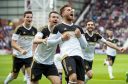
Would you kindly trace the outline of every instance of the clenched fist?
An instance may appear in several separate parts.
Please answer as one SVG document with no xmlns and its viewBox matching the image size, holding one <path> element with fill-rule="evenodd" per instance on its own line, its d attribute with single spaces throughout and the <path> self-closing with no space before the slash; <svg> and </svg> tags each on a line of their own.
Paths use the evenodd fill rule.
<svg viewBox="0 0 128 84">
<path fill-rule="evenodd" d="M 78 28 L 75 30 L 75 34 L 77 38 L 80 38 L 81 37 L 81 33 L 79 29 Z"/>
<path fill-rule="evenodd" d="M 21 51 L 20 51 L 22 55 L 26 55 L 27 53 L 27 51 L 22 49 Z"/>
<path fill-rule="evenodd" d="M 61 38 L 62 38 L 63 41 L 65 41 L 70 39 L 70 36 L 68 32 L 64 32 L 66 33 L 63 33 Z"/>
</svg>

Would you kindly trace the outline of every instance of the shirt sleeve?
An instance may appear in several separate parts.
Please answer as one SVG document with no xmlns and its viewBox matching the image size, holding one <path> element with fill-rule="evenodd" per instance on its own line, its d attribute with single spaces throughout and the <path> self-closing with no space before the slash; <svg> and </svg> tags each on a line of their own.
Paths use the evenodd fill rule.
<svg viewBox="0 0 128 84">
<path fill-rule="evenodd" d="M 56 25 L 53 30 L 53 34 L 56 34 L 60 31 L 58 30 L 59 26 L 57 25 Z"/>
<path fill-rule="evenodd" d="M 16 34 L 20 34 L 21 32 L 20 27 L 17 27 L 14 32 Z"/>
<path fill-rule="evenodd" d="M 107 40 L 102 37 L 100 40 L 105 43 Z"/>
<path fill-rule="evenodd" d="M 114 39 L 115 43 L 118 44 L 119 42 L 119 40 L 118 39 Z"/>
<path fill-rule="evenodd" d="M 56 34 L 52 34 L 52 39 L 47 38 L 49 39 L 47 39 L 47 44 L 48 46 L 52 46 L 57 45 L 62 42 L 62 39 L 60 35 L 58 38 Z"/>
<path fill-rule="evenodd" d="M 84 35 L 82 34 L 80 38 L 78 38 L 79 41 L 82 48 L 86 48 L 88 44 L 88 43 Z"/>
<path fill-rule="evenodd" d="M 18 40 L 19 36 L 20 36 L 20 32 L 21 32 L 19 27 L 17 27 L 14 32 L 12 36 L 12 40 Z"/>
<path fill-rule="evenodd" d="M 52 39 L 48 39 L 47 42 L 48 47 L 49 46 L 53 46 L 59 44 L 61 42 L 62 42 L 61 34 L 58 29 L 59 27 L 57 24 L 54 28 L 52 35 Z"/>
<path fill-rule="evenodd" d="M 98 41 L 100 39 L 101 41 L 102 37 L 100 34 L 96 34 L 97 36 Z"/>
<path fill-rule="evenodd" d="M 36 32 L 38 33 L 34 36 L 39 37 L 43 37 L 43 33 L 41 32 Z"/>
<path fill-rule="evenodd" d="M 83 29 L 79 26 L 76 27 L 79 28 L 79 29 L 81 33 L 81 34 L 85 34 L 84 33 Z"/>
<path fill-rule="evenodd" d="M 107 41 L 107 40 L 103 38 L 100 34 L 97 34 L 97 39 L 104 43 Z"/>
<path fill-rule="evenodd" d="M 19 34 L 15 34 L 15 32 L 12 36 L 12 40 L 18 40 L 18 39 L 20 35 Z"/>
</svg>

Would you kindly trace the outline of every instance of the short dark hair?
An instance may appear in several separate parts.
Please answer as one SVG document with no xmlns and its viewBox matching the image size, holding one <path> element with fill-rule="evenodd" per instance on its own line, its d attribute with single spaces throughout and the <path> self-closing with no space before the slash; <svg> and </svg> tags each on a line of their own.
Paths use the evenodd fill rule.
<svg viewBox="0 0 128 84">
<path fill-rule="evenodd" d="M 60 14 L 56 11 L 51 11 L 49 14 L 49 19 L 51 15 L 53 13 L 54 13 L 59 15 Z"/>
<path fill-rule="evenodd" d="M 91 19 L 90 19 L 86 21 L 86 26 L 88 22 L 93 22 L 94 26 L 95 24 L 95 22 Z"/>
<path fill-rule="evenodd" d="M 63 6 L 62 6 L 60 10 L 60 14 L 62 17 L 62 14 L 65 8 L 68 7 L 73 7 L 71 5 L 67 4 Z"/>
<path fill-rule="evenodd" d="M 91 19 L 89 19 L 86 21 L 86 23 L 91 22 L 95 22 Z"/>
<path fill-rule="evenodd" d="M 32 11 L 26 11 L 24 12 L 24 16 L 25 18 L 26 14 L 32 14 L 33 15 Z"/>
</svg>

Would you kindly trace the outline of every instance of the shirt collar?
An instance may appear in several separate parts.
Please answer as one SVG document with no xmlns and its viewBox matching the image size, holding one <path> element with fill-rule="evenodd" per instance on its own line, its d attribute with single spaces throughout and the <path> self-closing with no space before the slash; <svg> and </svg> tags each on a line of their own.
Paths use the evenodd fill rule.
<svg viewBox="0 0 128 84">
<path fill-rule="evenodd" d="M 51 29 L 49 24 L 48 27 L 48 29 L 51 33 Z"/>
<path fill-rule="evenodd" d="M 31 24 L 29 28 L 26 27 L 24 23 L 22 24 L 25 29 L 30 30 L 32 26 L 31 27 Z"/>
<path fill-rule="evenodd" d="M 92 37 L 94 33 L 93 31 L 91 35 L 86 29 L 86 33 L 91 37 Z"/>
<path fill-rule="evenodd" d="M 74 25 L 72 24 L 74 23 L 68 24 L 64 22 L 61 22 L 66 25 L 70 26 Z"/>
</svg>

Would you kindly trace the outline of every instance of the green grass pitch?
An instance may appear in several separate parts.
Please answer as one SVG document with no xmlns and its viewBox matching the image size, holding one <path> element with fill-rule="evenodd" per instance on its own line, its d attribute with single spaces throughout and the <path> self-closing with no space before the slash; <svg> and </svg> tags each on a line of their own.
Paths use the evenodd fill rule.
<svg viewBox="0 0 128 84">
<path fill-rule="evenodd" d="M 103 65 L 103 61 L 106 57 L 106 55 L 101 55 L 97 54 L 95 57 L 95 59 L 93 65 L 93 75 L 94 73 L 93 80 L 92 78 L 89 82 L 88 80 L 88 84 L 125 84 L 125 74 L 128 70 L 128 55 L 126 54 L 118 54 L 116 58 L 115 62 L 113 66 L 113 73 L 115 77 L 115 79 L 114 80 L 110 80 L 108 74 L 107 70 L 107 66 L 105 66 Z M 6 77 L 11 70 L 12 68 L 12 60 L 11 55 L 0 55 L 0 84 L 3 84 L 3 82 Z M 23 81 L 23 76 L 21 72 L 20 73 L 17 79 L 12 81 L 10 84 L 26 84 Z M 44 77 L 42 77 L 41 81 L 40 79 L 40 84 L 50 84 L 49 80 L 48 80 Z M 63 77 L 63 84 L 65 84 L 64 78 L 64 74 Z"/>
</svg>

